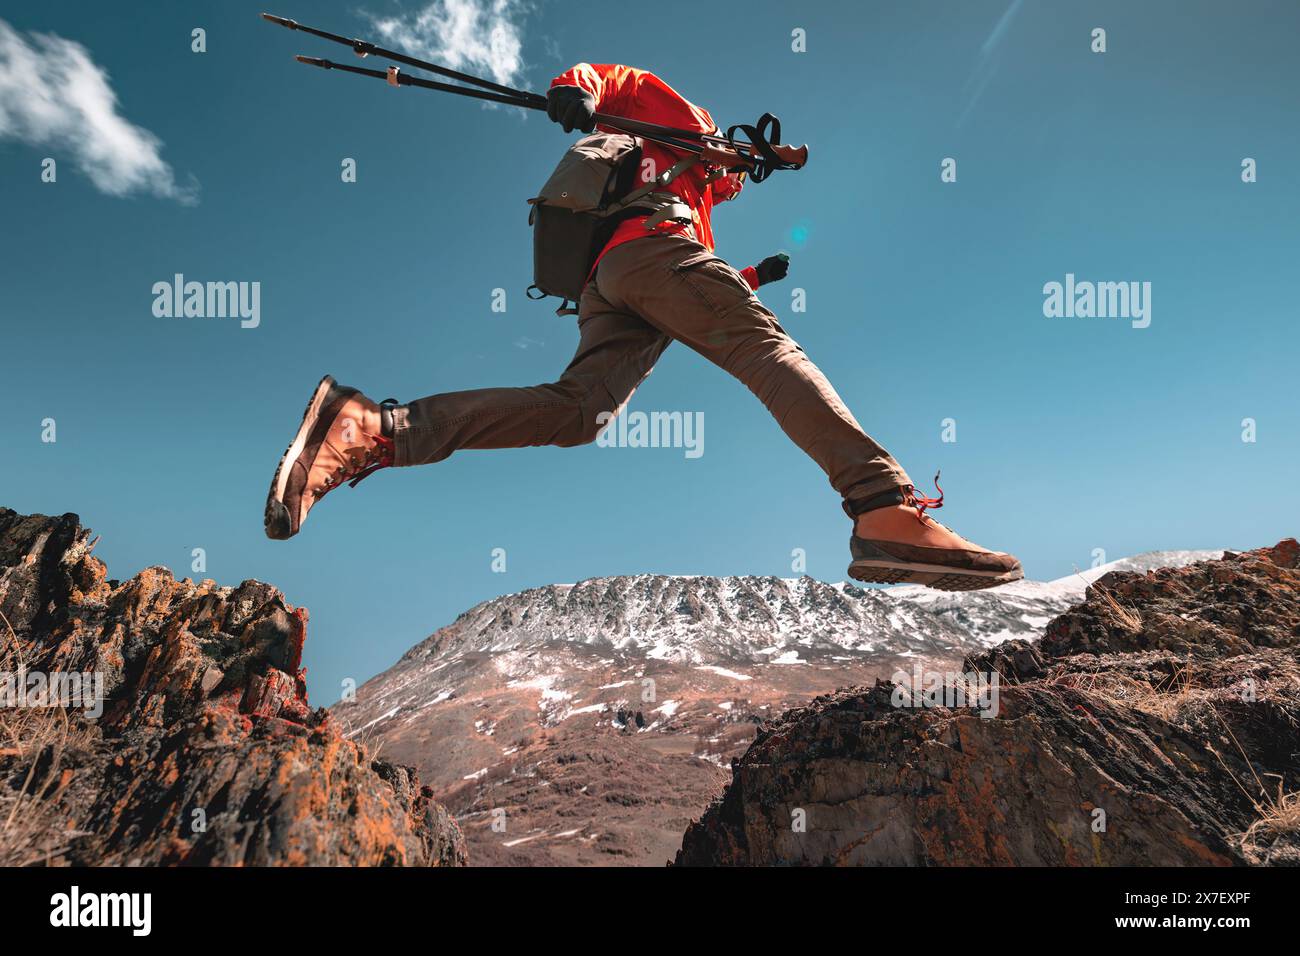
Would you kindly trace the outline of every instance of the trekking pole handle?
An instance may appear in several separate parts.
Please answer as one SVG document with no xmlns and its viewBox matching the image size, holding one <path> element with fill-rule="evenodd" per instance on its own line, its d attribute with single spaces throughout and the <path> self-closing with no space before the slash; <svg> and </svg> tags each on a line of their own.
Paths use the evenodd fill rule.
<svg viewBox="0 0 1300 956">
<path fill-rule="evenodd" d="M 706 143 L 701 152 L 701 158 L 704 162 L 727 167 L 752 166 L 755 160 L 751 154 L 720 145 Z M 804 145 L 797 147 L 772 143 L 771 148 L 776 155 L 792 169 L 802 168 L 806 164 L 808 156 L 808 147 Z"/>
<path fill-rule="evenodd" d="M 781 160 L 796 169 L 801 168 L 807 163 L 810 148 L 805 144 L 797 147 L 783 144 L 770 144 L 773 151 Z"/>
<path fill-rule="evenodd" d="M 738 166 L 750 161 L 757 147 L 743 141 L 730 142 L 723 136 L 655 124 L 635 119 L 597 112 L 593 118 L 598 124 L 653 139 L 658 135 L 666 135 L 675 139 L 688 139 L 702 143 L 705 161 L 720 165 Z M 768 144 L 776 156 L 791 168 L 800 168 L 806 164 L 809 152 L 807 145 Z"/>
<path fill-rule="evenodd" d="M 729 168 L 748 166 L 752 161 L 748 155 L 721 145 L 706 143 L 703 147 L 700 154 L 701 159 L 704 163 Z"/>
</svg>

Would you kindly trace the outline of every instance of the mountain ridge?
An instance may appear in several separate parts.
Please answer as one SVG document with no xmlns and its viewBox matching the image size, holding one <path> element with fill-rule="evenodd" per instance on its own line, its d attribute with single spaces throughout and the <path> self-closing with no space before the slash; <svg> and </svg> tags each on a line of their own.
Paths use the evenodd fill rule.
<svg viewBox="0 0 1300 956">
<path fill-rule="evenodd" d="M 394 665 L 444 654 L 457 646 L 449 638 L 463 635 L 466 623 L 482 623 L 485 617 L 514 605 L 523 605 L 518 615 L 512 613 L 501 629 L 527 634 L 529 623 L 535 636 L 542 636 L 547 622 L 534 623 L 547 613 L 565 614 L 594 607 L 598 599 L 626 600 L 649 587 L 654 591 L 638 610 L 643 631 L 649 623 L 665 624 L 665 599 L 694 597 L 702 593 L 724 599 L 742 593 L 756 599 L 774 597 L 778 606 L 766 615 L 750 605 L 715 619 L 716 625 L 748 625 L 770 621 L 781 634 L 782 614 L 810 598 L 820 599 L 819 611 L 856 604 L 868 611 L 918 607 L 946 609 L 990 603 L 990 598 L 1016 603 L 1040 601 L 1054 606 L 1081 598 L 1088 583 L 1112 571 L 1142 571 L 1158 567 L 1174 567 L 1223 555 L 1223 550 L 1173 550 L 1144 552 L 1046 582 L 1027 580 L 979 592 L 947 593 L 910 585 L 887 588 L 866 588 L 852 582 L 825 582 L 807 575 L 789 578 L 772 575 L 736 575 L 732 576 L 643 574 L 599 576 L 572 583 L 540 585 L 481 601 L 404 652 Z M 598 628 L 595 637 L 606 636 L 615 648 L 628 641 L 637 642 L 636 626 L 626 615 L 612 618 L 602 611 L 607 627 Z M 508 649 L 509 641 L 484 641 L 480 638 L 471 649 L 483 651 Z M 678 642 L 668 645 L 656 644 L 651 652 L 668 653 L 683 649 Z M 854 623 L 879 624 L 869 612 L 865 618 L 856 618 Z M 657 622 L 644 616 L 653 609 L 660 612 Z"/>
</svg>

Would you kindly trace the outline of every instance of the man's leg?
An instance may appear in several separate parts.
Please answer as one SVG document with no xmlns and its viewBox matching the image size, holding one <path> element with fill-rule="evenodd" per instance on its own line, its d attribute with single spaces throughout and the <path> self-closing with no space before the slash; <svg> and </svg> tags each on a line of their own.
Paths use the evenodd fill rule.
<svg viewBox="0 0 1300 956">
<path fill-rule="evenodd" d="M 846 499 L 864 499 L 912 484 L 903 468 L 863 430 L 826 378 L 762 304 L 735 270 L 694 241 L 675 237 L 641 239 L 614 248 L 603 259 L 599 279 L 603 293 L 616 308 L 636 313 L 736 377 L 762 401 L 788 436 L 823 468 L 832 486 Z"/>
<path fill-rule="evenodd" d="M 581 298 L 579 317 L 580 340 L 575 356 L 557 382 L 535 386 L 491 388 L 436 394 L 392 409 L 392 429 L 395 465 L 413 465 L 441 461 L 458 449 L 510 448 L 545 445 L 574 446 L 593 441 L 602 427 L 597 418 L 603 412 L 616 413 L 647 375 L 672 339 L 636 316 L 612 309 L 591 282 Z"/>
<path fill-rule="evenodd" d="M 905 470 L 862 429 L 827 380 L 733 268 L 695 242 L 678 236 L 631 241 L 605 254 L 598 277 L 603 295 L 614 308 L 639 315 L 652 325 L 684 343 L 739 379 L 763 402 L 789 437 L 822 467 L 855 523 L 850 574 L 860 580 L 883 583 L 914 582 L 952 590 L 986 587 L 1022 577 L 1018 560 L 975 545 L 922 514 L 942 502 L 917 498 Z"/>
<path fill-rule="evenodd" d="M 579 343 L 575 356 L 556 383 L 522 388 L 491 388 L 434 395 L 406 405 L 378 405 L 355 389 L 339 386 L 329 375 L 316 387 L 300 425 L 276 471 L 267 500 L 264 522 L 269 538 L 284 539 L 297 534 L 309 511 L 327 492 L 346 482 L 356 483 L 379 467 L 436 462 L 463 448 L 497 448 L 549 445 L 571 446 L 593 441 L 601 428 L 600 413 L 617 414 L 669 344 L 670 337 L 639 318 L 613 309 L 590 283 L 580 302 Z"/>
</svg>

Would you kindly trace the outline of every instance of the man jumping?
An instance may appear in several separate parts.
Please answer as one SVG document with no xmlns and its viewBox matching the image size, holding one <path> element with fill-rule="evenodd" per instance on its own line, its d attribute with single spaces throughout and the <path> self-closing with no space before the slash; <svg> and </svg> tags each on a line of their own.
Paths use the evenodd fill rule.
<svg viewBox="0 0 1300 956">
<path fill-rule="evenodd" d="M 920 583 L 944 590 L 980 589 L 1022 578 L 1019 560 L 969 542 L 924 514 L 943 500 L 919 495 L 902 467 L 862 429 L 829 382 L 753 293 L 761 284 L 785 277 L 786 261 L 777 256 L 739 272 L 713 254 L 712 206 L 740 194 L 744 177 L 696 164 L 667 187 L 692 209 L 691 220 L 647 230 L 644 215 L 622 221 L 601 253 L 579 302 L 579 344 L 574 358 L 556 382 L 537 386 L 493 388 L 437 394 L 407 404 L 376 402 L 326 376 L 318 386 L 273 479 L 263 521 L 269 538 L 286 539 L 298 533 L 310 510 L 331 490 L 346 482 L 355 484 L 378 468 L 439 462 L 458 450 L 590 443 L 626 403 L 672 340 L 680 341 L 739 379 L 763 402 L 789 437 L 824 470 L 854 524 L 848 573 L 857 580 L 879 583 Z M 579 64 L 554 79 L 547 96 L 547 114 L 566 130 L 593 131 L 597 112 L 708 133 L 717 129 L 709 113 L 685 100 L 654 74 L 628 66 Z M 646 141 L 643 156 L 664 170 L 681 158 L 672 148 Z"/>
</svg>

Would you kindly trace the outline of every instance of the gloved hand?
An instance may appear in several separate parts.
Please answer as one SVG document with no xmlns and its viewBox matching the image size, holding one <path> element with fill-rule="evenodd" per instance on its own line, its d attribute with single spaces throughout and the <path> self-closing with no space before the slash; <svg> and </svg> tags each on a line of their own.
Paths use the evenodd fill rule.
<svg viewBox="0 0 1300 956">
<path fill-rule="evenodd" d="M 765 258 L 755 268 L 760 286 L 787 277 L 789 266 L 789 257 L 783 253 Z"/>
<path fill-rule="evenodd" d="M 595 125 L 595 97 L 589 92 L 579 86 L 554 86 L 549 89 L 547 95 L 547 115 L 553 121 L 562 125 L 566 133 L 576 128 L 586 133 L 592 132 Z"/>
</svg>

